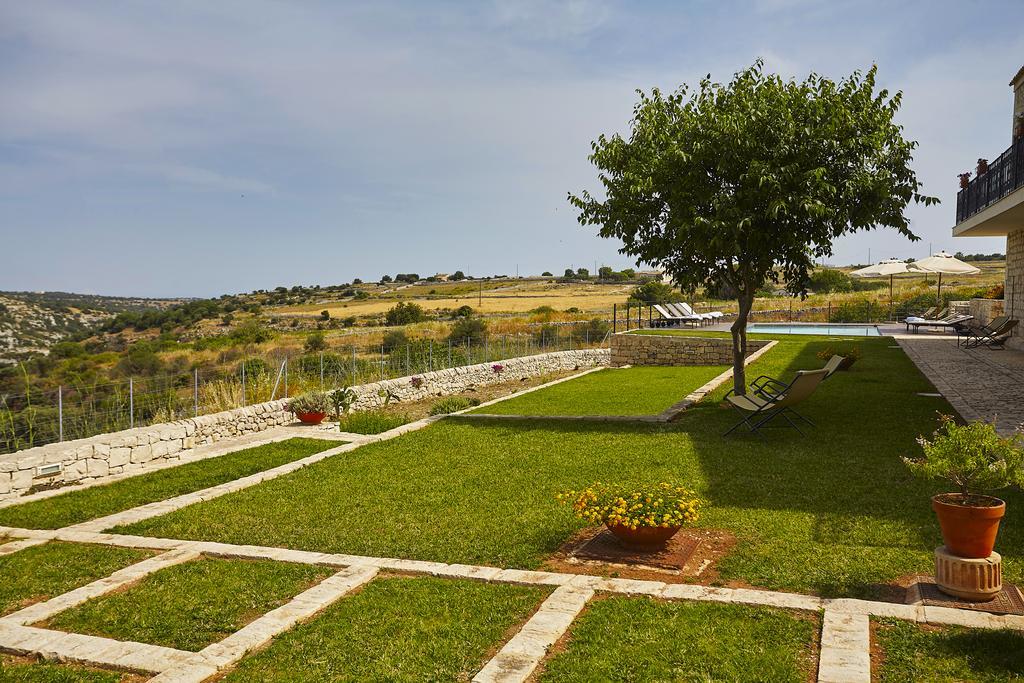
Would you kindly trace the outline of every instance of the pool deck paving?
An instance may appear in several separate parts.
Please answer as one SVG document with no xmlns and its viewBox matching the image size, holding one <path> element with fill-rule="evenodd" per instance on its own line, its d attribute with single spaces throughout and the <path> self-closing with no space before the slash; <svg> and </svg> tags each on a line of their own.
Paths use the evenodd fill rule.
<svg viewBox="0 0 1024 683">
<path fill-rule="evenodd" d="M 992 350 L 987 348 L 967 349 L 957 345 L 955 337 L 903 334 L 895 337 L 896 341 L 924 374 L 965 420 L 979 420 L 994 421 L 1000 434 L 1009 435 L 1024 423 L 1024 353 L 1012 349 Z"/>
</svg>

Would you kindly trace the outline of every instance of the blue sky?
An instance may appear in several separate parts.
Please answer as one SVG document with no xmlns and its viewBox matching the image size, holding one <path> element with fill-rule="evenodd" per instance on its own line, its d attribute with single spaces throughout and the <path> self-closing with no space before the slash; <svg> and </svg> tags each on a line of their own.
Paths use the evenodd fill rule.
<svg viewBox="0 0 1024 683">
<path fill-rule="evenodd" d="M 398 272 L 534 273 L 598 264 L 629 266 L 614 244 L 579 226 L 565 194 L 596 186 L 596 174 L 585 158 L 596 135 L 625 130 L 638 88 L 672 88 L 710 73 L 720 81 L 762 56 L 768 69 L 801 78 L 811 70 L 837 78 L 876 62 L 883 86 L 904 91 L 903 125 L 921 143 L 914 167 L 941 206 L 909 209 L 919 244 L 880 230 L 837 242 L 836 264 L 888 257 L 925 256 L 929 250 L 1003 251 L 1003 239 L 952 239 L 957 172 L 972 170 L 977 157 L 995 158 L 1010 142 L 1012 97 L 1007 83 L 1024 61 L 1024 2 L 864 2 L 796 0 L 637 2 L 607 0 L 439 2 L 272 2 L 261 0 L 154 2 L 7 2 L 0 7 L 0 288 L 162 296 L 202 296 L 295 284 L 328 284 Z"/>
</svg>

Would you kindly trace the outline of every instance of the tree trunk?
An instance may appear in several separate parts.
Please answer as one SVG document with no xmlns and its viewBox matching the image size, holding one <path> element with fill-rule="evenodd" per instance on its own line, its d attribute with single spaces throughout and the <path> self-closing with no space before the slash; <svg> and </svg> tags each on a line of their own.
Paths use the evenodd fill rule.
<svg viewBox="0 0 1024 683">
<path fill-rule="evenodd" d="M 738 299 L 739 307 L 738 317 L 731 327 L 733 358 L 733 366 L 734 388 L 735 394 L 746 394 L 745 361 L 747 346 L 746 329 L 750 311 L 753 303 L 753 296 L 741 293 Z"/>
</svg>

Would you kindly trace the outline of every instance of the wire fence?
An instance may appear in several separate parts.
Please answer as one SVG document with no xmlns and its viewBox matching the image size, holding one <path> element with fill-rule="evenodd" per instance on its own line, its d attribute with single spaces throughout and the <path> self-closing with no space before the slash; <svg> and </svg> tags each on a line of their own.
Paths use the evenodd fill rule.
<svg viewBox="0 0 1024 683">
<path fill-rule="evenodd" d="M 446 369 L 556 351 L 602 347 L 607 344 L 608 330 L 591 322 L 573 326 L 539 325 L 531 333 L 450 340 L 416 340 L 393 348 L 385 345 L 337 347 L 299 355 L 271 354 L 239 356 L 228 368 L 195 368 L 182 372 L 93 383 L 71 383 L 54 388 L 41 389 L 28 383 L 21 393 L 0 393 L 0 453 L 147 425 L 204 415 L 313 391 L 352 386 Z"/>
</svg>

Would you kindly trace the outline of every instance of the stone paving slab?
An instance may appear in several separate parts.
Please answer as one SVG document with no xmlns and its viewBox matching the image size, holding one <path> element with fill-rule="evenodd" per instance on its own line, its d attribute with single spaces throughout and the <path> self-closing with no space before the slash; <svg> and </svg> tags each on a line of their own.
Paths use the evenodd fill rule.
<svg viewBox="0 0 1024 683">
<path fill-rule="evenodd" d="M 47 660 L 120 670 L 157 674 L 186 662 L 193 653 L 150 644 L 114 640 L 81 634 L 67 633 L 3 622 L 0 626 L 0 652 L 22 656 L 37 656 Z"/>
<path fill-rule="evenodd" d="M 595 593 L 589 589 L 563 586 L 556 589 L 542 604 L 538 610 L 473 679 L 474 683 L 523 683 L 527 680 L 553 645 L 559 640 Z"/>
<path fill-rule="evenodd" d="M 906 335 L 897 338 L 897 342 L 927 378 L 965 420 L 996 420 L 997 430 L 1004 435 L 1008 435 L 1024 422 L 1024 353 L 1015 350 L 965 349 L 956 345 L 956 340 L 947 338 L 914 338 Z"/>
<path fill-rule="evenodd" d="M 818 676 L 819 683 L 871 683 L 870 637 L 870 624 L 868 615 L 848 613 L 826 610 L 824 614 L 821 637 Z"/>
</svg>

